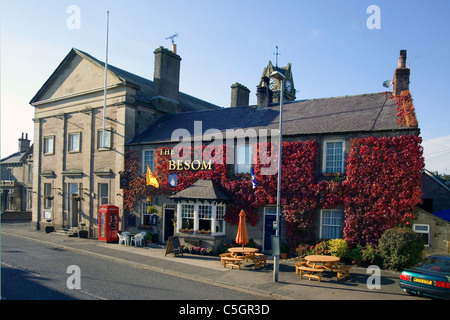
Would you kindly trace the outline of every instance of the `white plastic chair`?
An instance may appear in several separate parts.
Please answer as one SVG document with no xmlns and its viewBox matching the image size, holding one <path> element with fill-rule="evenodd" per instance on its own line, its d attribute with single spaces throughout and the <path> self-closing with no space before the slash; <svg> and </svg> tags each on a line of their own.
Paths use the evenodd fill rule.
<svg viewBox="0 0 450 320">
<path fill-rule="evenodd" d="M 129 240 L 128 233 L 121 233 L 123 234 L 118 234 L 119 238 L 119 244 L 120 246 L 123 242 L 124 245 L 128 245 Z"/>
<path fill-rule="evenodd" d="M 144 244 L 144 240 L 146 233 L 144 232 L 142 232 L 135 235 L 131 238 L 131 245 L 132 245 L 134 241 L 134 245 L 137 247 L 139 243 L 139 246 L 143 246 Z"/>
</svg>

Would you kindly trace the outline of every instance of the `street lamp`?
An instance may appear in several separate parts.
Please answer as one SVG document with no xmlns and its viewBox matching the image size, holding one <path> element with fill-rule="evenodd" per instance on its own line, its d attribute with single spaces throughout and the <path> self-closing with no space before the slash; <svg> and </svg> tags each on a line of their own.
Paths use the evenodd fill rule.
<svg viewBox="0 0 450 320">
<path fill-rule="evenodd" d="M 278 170 L 277 193 L 277 204 L 276 221 L 277 225 L 276 234 L 277 243 L 279 244 L 280 236 L 279 231 L 280 223 L 279 221 L 281 213 L 281 199 L 280 195 L 281 191 L 281 172 L 282 150 L 282 133 L 283 111 L 283 104 L 284 84 L 285 76 L 278 71 L 271 72 L 271 77 L 280 81 L 280 101 L 279 124 L 279 141 L 278 164 Z M 279 260 L 279 249 L 274 256 L 274 267 L 273 282 L 278 282 Z"/>
</svg>

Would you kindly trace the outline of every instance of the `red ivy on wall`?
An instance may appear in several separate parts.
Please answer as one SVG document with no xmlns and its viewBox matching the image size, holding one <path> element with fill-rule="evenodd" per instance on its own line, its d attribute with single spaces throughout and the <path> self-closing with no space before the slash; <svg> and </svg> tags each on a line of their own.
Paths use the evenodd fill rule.
<svg viewBox="0 0 450 320">
<path fill-rule="evenodd" d="M 352 245 L 376 241 L 384 230 L 391 226 L 404 223 L 411 217 L 415 207 L 420 202 L 421 176 L 423 161 L 419 138 L 412 135 L 390 138 L 371 138 L 354 140 L 348 159 L 347 179 L 327 181 L 317 181 L 316 170 L 318 151 L 318 142 L 312 141 L 283 142 L 281 202 L 286 223 L 286 238 L 292 248 L 300 242 L 308 242 L 314 239 L 314 217 L 317 209 L 335 207 L 340 204 L 345 206 L 346 222 L 344 233 L 345 237 Z M 192 159 L 201 159 L 201 153 L 212 156 L 204 161 L 214 158 L 222 160 L 212 164 L 212 170 L 183 170 L 173 171 L 169 170 L 169 161 L 172 156 L 165 153 L 166 148 L 158 148 L 155 153 L 155 175 L 160 185 L 158 189 L 145 185 L 145 176 L 138 172 L 136 152 L 127 153 L 126 164 L 131 186 L 124 192 L 125 209 L 132 211 L 138 198 L 148 195 L 170 195 L 187 188 L 199 179 L 211 180 L 224 188 L 232 197 L 232 203 L 224 218 L 228 223 L 238 224 L 240 210 L 244 209 L 249 223 L 254 227 L 258 221 L 258 208 L 267 205 L 276 205 L 277 181 L 277 173 L 269 175 L 262 175 L 263 169 L 269 167 L 266 155 L 259 156 L 261 146 L 267 150 L 267 156 L 271 156 L 272 144 L 265 145 L 256 144 L 254 148 L 255 160 L 254 170 L 257 177 L 258 187 L 253 190 L 250 174 L 236 175 L 227 159 L 231 157 L 224 145 L 216 150 L 206 146 L 195 148 Z M 169 173 L 177 173 L 178 187 L 169 187 L 167 182 Z M 276 153 L 272 165 L 277 163 Z M 174 150 L 181 156 L 182 152 Z M 274 145 L 274 151 L 279 149 Z"/>
<path fill-rule="evenodd" d="M 398 95 L 390 97 L 395 99 L 397 107 L 398 125 L 413 128 L 418 128 L 418 122 L 416 116 L 410 91 L 408 90 L 404 90 Z"/>
<path fill-rule="evenodd" d="M 376 244 L 384 231 L 397 225 L 407 224 L 414 216 L 415 208 L 421 201 L 422 173 L 424 166 L 424 161 L 422 155 L 421 138 L 416 136 L 393 137 L 354 139 L 347 163 L 347 179 L 344 183 L 345 189 L 344 197 L 346 224 L 344 230 L 345 239 L 353 245 L 370 243 Z"/>
</svg>

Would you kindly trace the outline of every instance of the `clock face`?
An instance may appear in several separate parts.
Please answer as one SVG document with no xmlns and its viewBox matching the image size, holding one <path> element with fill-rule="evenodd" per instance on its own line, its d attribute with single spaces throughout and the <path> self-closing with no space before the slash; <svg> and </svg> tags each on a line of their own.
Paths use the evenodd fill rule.
<svg viewBox="0 0 450 320">
<path fill-rule="evenodd" d="M 269 88 L 272 90 L 274 88 L 275 84 L 275 79 L 274 78 L 270 78 L 269 84 Z"/>
<path fill-rule="evenodd" d="M 292 90 L 292 85 L 290 81 L 288 79 L 286 82 L 286 88 L 288 92 L 291 92 Z"/>
</svg>

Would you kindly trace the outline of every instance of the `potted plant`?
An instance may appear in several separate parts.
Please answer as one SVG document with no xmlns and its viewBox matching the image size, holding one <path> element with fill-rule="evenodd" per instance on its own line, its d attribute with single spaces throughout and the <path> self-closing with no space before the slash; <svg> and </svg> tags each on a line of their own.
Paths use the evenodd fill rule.
<svg viewBox="0 0 450 320">
<path fill-rule="evenodd" d="M 152 206 L 148 206 L 147 209 L 147 214 L 156 214 L 158 211 L 156 207 Z"/>
<path fill-rule="evenodd" d="M 284 242 L 282 244 L 281 242 L 280 249 L 280 255 L 282 259 L 286 259 L 288 255 L 289 251 L 289 249 L 288 245 Z"/>
<path fill-rule="evenodd" d="M 149 244 L 153 242 L 153 235 L 151 233 L 147 233 L 145 237 L 146 243 Z"/>
</svg>

